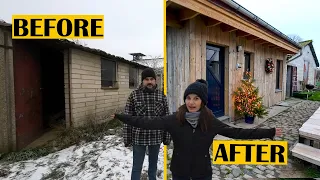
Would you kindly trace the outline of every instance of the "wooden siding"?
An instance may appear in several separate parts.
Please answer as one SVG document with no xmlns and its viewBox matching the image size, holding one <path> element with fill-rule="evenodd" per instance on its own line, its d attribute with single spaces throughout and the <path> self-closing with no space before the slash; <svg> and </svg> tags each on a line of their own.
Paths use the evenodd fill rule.
<svg viewBox="0 0 320 180">
<path fill-rule="evenodd" d="M 256 80 L 255 86 L 259 87 L 261 97 L 263 95 L 263 102 L 265 106 L 269 107 L 284 99 L 285 97 L 286 64 L 283 60 L 285 60 L 285 53 L 278 51 L 274 48 L 256 43 L 252 40 L 248 40 L 243 37 L 236 37 L 236 31 L 223 33 L 219 25 L 212 27 L 206 27 L 202 19 L 198 16 L 185 22 L 183 27 L 179 29 L 171 27 L 167 27 L 167 52 L 168 74 L 168 98 L 171 111 L 175 111 L 179 106 L 183 104 L 183 95 L 184 91 L 189 84 L 200 78 L 206 79 L 206 44 L 216 45 L 225 47 L 225 114 L 234 117 L 233 108 L 232 93 L 240 83 L 243 76 L 244 52 L 252 53 L 251 58 L 254 76 Z M 276 81 L 276 74 L 275 70 L 272 74 L 266 74 L 264 69 L 266 58 L 272 58 L 276 66 L 276 60 L 282 60 L 281 74 L 282 74 L 281 83 L 282 91 L 275 93 Z M 239 44 L 244 48 L 238 53 L 236 48 Z M 236 63 L 242 63 L 242 68 L 236 69 Z"/>
</svg>

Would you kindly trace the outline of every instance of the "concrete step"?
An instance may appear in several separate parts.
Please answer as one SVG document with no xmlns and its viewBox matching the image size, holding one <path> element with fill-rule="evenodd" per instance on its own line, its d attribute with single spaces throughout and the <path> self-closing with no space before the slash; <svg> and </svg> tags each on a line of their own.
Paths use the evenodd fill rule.
<svg viewBox="0 0 320 180">
<path fill-rule="evenodd" d="M 299 129 L 299 136 L 300 136 L 307 139 L 320 141 L 320 126 L 314 124 L 310 124 L 313 123 L 309 121 L 310 119 Z"/>
<path fill-rule="evenodd" d="M 296 143 L 291 150 L 292 156 L 303 160 L 309 162 L 318 166 L 320 166 L 320 149 L 315 148 L 301 143 Z"/>
<path fill-rule="evenodd" d="M 216 118 L 221 121 L 229 121 L 230 117 L 228 116 L 223 116 Z"/>
</svg>

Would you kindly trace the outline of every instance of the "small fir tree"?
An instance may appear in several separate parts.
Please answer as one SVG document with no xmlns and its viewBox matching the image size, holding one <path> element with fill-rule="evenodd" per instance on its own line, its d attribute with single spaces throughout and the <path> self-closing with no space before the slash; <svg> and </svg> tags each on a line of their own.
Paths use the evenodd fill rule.
<svg viewBox="0 0 320 180">
<path fill-rule="evenodd" d="M 263 107 L 262 102 L 262 97 L 259 97 L 258 92 L 259 94 L 259 89 L 253 85 L 254 80 L 252 77 L 251 73 L 247 72 L 245 74 L 247 78 L 244 80 L 242 80 L 241 84 L 234 93 L 234 97 L 235 101 L 234 100 L 235 110 L 236 114 L 247 117 L 257 117 L 261 118 L 268 114 L 265 108 Z"/>
</svg>

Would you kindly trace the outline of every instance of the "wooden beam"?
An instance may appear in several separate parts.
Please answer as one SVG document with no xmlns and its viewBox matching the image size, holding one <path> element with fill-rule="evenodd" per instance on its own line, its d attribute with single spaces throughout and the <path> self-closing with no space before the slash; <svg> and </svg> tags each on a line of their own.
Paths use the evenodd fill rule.
<svg viewBox="0 0 320 180">
<path fill-rule="evenodd" d="M 280 51 L 284 48 L 279 47 L 274 48 L 278 51 Z"/>
<path fill-rule="evenodd" d="M 208 18 L 207 22 L 206 20 L 205 23 L 207 27 L 213 27 L 218 25 L 222 23 L 223 22 L 218 21 L 214 19 Z"/>
<path fill-rule="evenodd" d="M 246 32 L 242 31 L 238 30 L 240 31 L 236 31 L 236 37 L 245 37 L 250 36 L 250 34 Z"/>
<path fill-rule="evenodd" d="M 182 21 L 188 20 L 193 18 L 199 15 L 200 13 L 194 11 L 189 9 L 184 9 L 186 8 L 182 9 L 179 13 L 179 20 Z"/>
<path fill-rule="evenodd" d="M 269 44 L 268 47 L 271 48 L 275 48 L 277 46 L 273 44 Z"/>
<path fill-rule="evenodd" d="M 299 48 L 288 42 L 279 37 L 267 32 L 266 31 L 236 15 L 234 13 L 227 10 L 221 7 L 215 5 L 211 2 L 206 0 L 192 0 L 188 1 L 184 0 L 169 0 L 184 7 L 190 9 L 194 11 L 222 22 L 236 28 L 240 30 L 248 33 L 265 40 L 274 44 L 280 47 L 282 47 L 292 52 L 293 53 L 297 53 L 299 50 Z"/>
<path fill-rule="evenodd" d="M 166 12 L 166 26 L 177 28 L 179 28 L 179 29 L 183 27 L 182 25 L 175 14 L 170 12 Z"/>
<path fill-rule="evenodd" d="M 232 32 L 237 30 L 237 28 L 235 28 L 226 24 L 220 24 L 220 29 L 221 27 L 222 32 Z"/>
<path fill-rule="evenodd" d="M 258 45 L 262 45 L 263 44 L 270 43 L 264 40 L 260 39 L 258 40 L 257 40 L 254 42 Z"/>
<path fill-rule="evenodd" d="M 256 41 L 254 40 L 259 40 L 261 38 L 251 35 L 249 36 L 247 36 L 247 40 L 251 40 Z"/>
<path fill-rule="evenodd" d="M 267 43 L 263 44 L 264 47 L 269 48 L 269 46 L 272 46 L 273 44 L 269 42 L 270 43 Z"/>
</svg>

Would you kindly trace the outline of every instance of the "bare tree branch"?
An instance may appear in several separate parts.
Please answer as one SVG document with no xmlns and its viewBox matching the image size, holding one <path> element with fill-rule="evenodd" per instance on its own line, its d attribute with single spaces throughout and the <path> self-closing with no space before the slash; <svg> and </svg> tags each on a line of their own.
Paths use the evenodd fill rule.
<svg viewBox="0 0 320 180">
<path fill-rule="evenodd" d="M 142 64 L 146 66 L 150 67 L 154 69 L 162 68 L 163 66 L 163 57 L 162 59 L 161 55 L 157 56 L 153 56 L 149 55 L 148 57 L 150 58 L 143 59 L 136 61 L 137 63 Z"/>
<path fill-rule="evenodd" d="M 85 44 L 85 42 L 78 39 L 71 39 L 70 41 L 74 42 L 75 44 L 85 46 L 86 48 L 87 44 L 86 42 Z"/>
<path fill-rule="evenodd" d="M 292 39 L 294 41 L 298 43 L 303 41 L 303 37 L 302 39 L 299 35 L 293 34 L 289 34 L 288 37 Z"/>
</svg>

